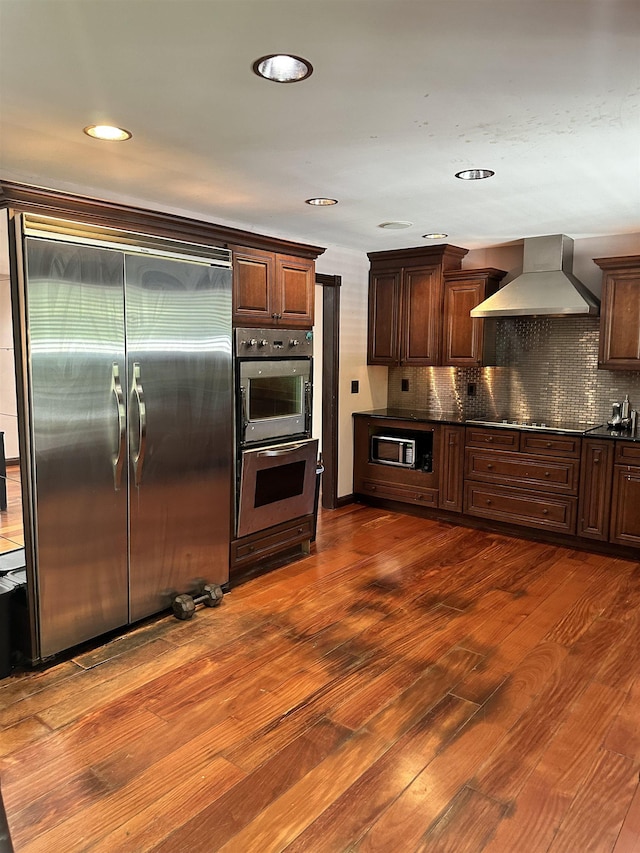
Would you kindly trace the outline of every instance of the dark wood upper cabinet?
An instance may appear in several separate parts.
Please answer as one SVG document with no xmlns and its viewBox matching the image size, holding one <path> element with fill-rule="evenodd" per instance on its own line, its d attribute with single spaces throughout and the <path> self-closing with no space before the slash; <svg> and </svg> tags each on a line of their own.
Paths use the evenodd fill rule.
<svg viewBox="0 0 640 853">
<path fill-rule="evenodd" d="M 367 360 L 369 364 L 390 365 L 398 364 L 400 357 L 400 346 L 398 313 L 400 309 L 401 277 L 400 271 L 381 272 L 377 273 L 372 270 L 369 284 L 368 355 Z"/>
<path fill-rule="evenodd" d="M 603 281 L 600 323 L 600 340 L 598 366 L 605 369 L 640 370 L 640 255 L 594 259 L 595 263 L 603 270 Z"/>
<path fill-rule="evenodd" d="M 416 365 L 438 365 L 441 359 L 443 298 L 444 294 L 444 273 L 449 270 L 459 270 L 467 249 L 445 245 L 369 253 L 370 264 L 368 350 L 368 363 L 392 366 L 401 364 Z"/>
<path fill-rule="evenodd" d="M 276 288 L 279 300 L 278 315 L 278 325 L 289 325 L 295 328 L 312 328 L 314 320 L 315 267 L 313 260 L 277 254 L 275 258 L 276 267 L 275 271 L 276 281 Z"/>
<path fill-rule="evenodd" d="M 486 269 L 445 271 L 444 276 L 443 340 L 441 364 L 451 366 L 482 366 L 495 363 L 495 321 L 470 317 L 470 311 L 498 290 L 500 280 L 506 275 L 505 271 L 491 268 Z"/>
<path fill-rule="evenodd" d="M 314 319 L 314 300 L 315 266 L 313 259 L 233 246 L 233 321 L 235 325 L 253 327 L 312 328 Z"/>
</svg>

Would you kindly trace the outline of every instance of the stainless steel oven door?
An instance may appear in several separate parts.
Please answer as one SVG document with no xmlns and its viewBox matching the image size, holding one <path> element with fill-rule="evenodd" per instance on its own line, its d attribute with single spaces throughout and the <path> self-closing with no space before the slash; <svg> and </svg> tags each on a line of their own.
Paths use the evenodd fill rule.
<svg viewBox="0 0 640 853">
<path fill-rule="evenodd" d="M 239 442 L 242 446 L 279 439 L 310 435 L 311 419 L 311 370 L 312 360 L 308 358 L 296 359 L 278 359 L 242 360 L 238 361 Z"/>
<path fill-rule="evenodd" d="M 314 512 L 318 443 L 316 438 L 242 451 L 237 536 L 241 537 Z"/>
</svg>

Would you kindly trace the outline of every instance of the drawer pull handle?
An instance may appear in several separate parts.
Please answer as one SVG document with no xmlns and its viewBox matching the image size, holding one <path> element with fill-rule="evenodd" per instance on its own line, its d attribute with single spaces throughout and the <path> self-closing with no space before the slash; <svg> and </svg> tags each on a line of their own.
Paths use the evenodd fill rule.
<svg viewBox="0 0 640 853">
<path fill-rule="evenodd" d="M 487 467 L 488 470 L 493 470 L 493 464 L 488 464 Z"/>
<path fill-rule="evenodd" d="M 371 491 L 376 491 L 376 487 L 377 488 L 375 485 L 371 485 L 370 488 Z"/>
<path fill-rule="evenodd" d="M 546 442 L 546 446 L 547 448 L 551 448 L 552 447 L 552 443 L 550 442 Z"/>
<path fill-rule="evenodd" d="M 545 471 L 544 475 L 545 477 L 549 477 L 550 476 L 550 472 L 546 471 Z"/>
<path fill-rule="evenodd" d="M 545 508 L 544 510 L 543 508 L 543 515 L 548 515 L 549 510 Z"/>
<path fill-rule="evenodd" d="M 489 506 L 491 506 L 492 502 L 490 499 L 487 499 L 486 501 L 486 505 Z"/>
</svg>

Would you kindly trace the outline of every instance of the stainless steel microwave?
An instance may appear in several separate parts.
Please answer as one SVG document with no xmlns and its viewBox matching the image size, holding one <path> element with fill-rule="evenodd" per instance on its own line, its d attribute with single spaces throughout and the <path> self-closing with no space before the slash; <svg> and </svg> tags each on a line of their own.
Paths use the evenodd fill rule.
<svg viewBox="0 0 640 853">
<path fill-rule="evenodd" d="M 375 435 L 371 437 L 371 461 L 376 463 L 411 468 L 416 468 L 416 441 L 413 439 L 391 436 Z"/>
</svg>

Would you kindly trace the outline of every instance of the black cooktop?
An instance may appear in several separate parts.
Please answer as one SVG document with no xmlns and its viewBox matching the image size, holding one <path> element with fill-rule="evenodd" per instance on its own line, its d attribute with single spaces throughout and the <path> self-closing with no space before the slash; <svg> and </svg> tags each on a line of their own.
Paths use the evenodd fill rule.
<svg viewBox="0 0 640 853">
<path fill-rule="evenodd" d="M 524 430 L 544 430 L 564 433 L 577 434 L 582 434 L 591 430 L 596 429 L 602 425 L 593 423 L 549 420 L 531 421 L 523 421 L 508 419 L 496 420 L 484 419 L 481 418 L 477 419 L 467 419 L 465 423 L 486 426 L 517 429 Z"/>
</svg>

